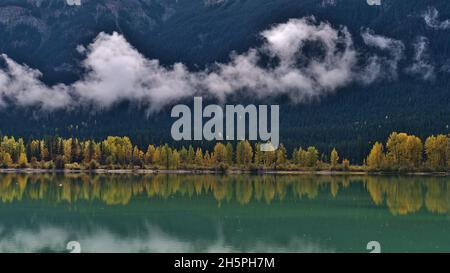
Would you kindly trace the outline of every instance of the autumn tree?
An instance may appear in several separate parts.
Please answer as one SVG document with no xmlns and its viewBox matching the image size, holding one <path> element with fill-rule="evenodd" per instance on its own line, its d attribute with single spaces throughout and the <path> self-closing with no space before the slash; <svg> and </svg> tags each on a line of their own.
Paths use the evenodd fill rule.
<svg viewBox="0 0 450 273">
<path fill-rule="evenodd" d="M 301 147 L 297 149 L 294 149 L 293 156 L 293 160 L 295 164 L 300 166 L 303 167 L 307 166 L 308 164 L 307 159 L 308 161 L 308 152 Z"/>
<path fill-rule="evenodd" d="M 160 163 L 161 157 L 161 147 L 157 146 L 155 150 L 152 157 L 152 164 L 157 165 L 161 164 Z"/>
<path fill-rule="evenodd" d="M 245 141 L 244 144 L 243 148 L 244 148 L 243 164 L 246 166 L 248 166 L 252 163 L 253 159 L 253 149 L 251 145 L 248 141 Z"/>
<path fill-rule="evenodd" d="M 26 168 L 28 166 L 28 162 L 25 152 L 21 152 L 18 159 L 18 162 L 17 162 L 20 168 Z"/>
<path fill-rule="evenodd" d="M 318 160 L 319 154 L 318 150 L 314 147 L 310 146 L 312 147 L 308 147 L 306 154 L 306 166 L 309 167 L 315 167 L 317 166 L 317 162 Z"/>
<path fill-rule="evenodd" d="M 137 146 L 134 146 L 132 155 L 132 159 L 133 165 L 140 166 L 142 167 L 144 164 L 144 155 L 139 149 Z"/>
<path fill-rule="evenodd" d="M 96 144 L 94 141 L 90 140 L 89 140 L 85 142 L 84 142 L 82 146 L 84 147 L 83 150 L 83 161 L 87 163 L 91 161 L 92 160 L 96 160 Z"/>
<path fill-rule="evenodd" d="M 245 140 L 246 141 L 241 141 L 237 144 L 236 151 L 236 160 L 237 164 L 241 165 L 248 166 L 252 163 L 253 157 L 253 150 L 250 143 L 249 142 Z"/>
<path fill-rule="evenodd" d="M 411 169 L 419 166 L 422 160 L 423 145 L 420 139 L 416 136 L 408 135 L 405 133 L 397 133 L 395 132 L 390 135 L 388 140 L 386 144 L 387 152 L 386 157 L 390 168 L 391 167 L 401 169 Z"/>
<path fill-rule="evenodd" d="M 188 164 L 189 162 L 189 156 L 188 151 L 184 146 L 180 149 L 179 154 L 180 160 L 179 158 L 180 163 L 183 163 Z"/>
<path fill-rule="evenodd" d="M 299 164 L 298 153 L 298 149 L 296 148 L 294 148 L 292 152 L 292 157 L 291 155 L 292 163 L 293 163 L 297 165 Z"/>
<path fill-rule="evenodd" d="M 7 152 L 4 151 L 0 154 L 1 158 L 1 162 L 3 167 L 12 167 L 13 161 L 10 154 Z"/>
<path fill-rule="evenodd" d="M 234 159 L 233 145 L 231 143 L 227 143 L 226 148 L 225 154 L 226 162 L 230 165 L 232 165 L 234 162 L 233 163 Z"/>
<path fill-rule="evenodd" d="M 40 154 L 41 156 L 40 149 L 40 144 L 39 140 L 32 140 L 29 145 L 30 145 L 29 149 L 30 153 L 30 157 L 33 157 L 37 159 L 37 160 L 41 160 Z M 64 144 L 64 141 L 63 142 Z"/>
<path fill-rule="evenodd" d="M 187 161 L 186 163 L 190 164 L 194 164 L 196 156 L 196 152 L 195 152 L 193 147 L 190 145 L 188 149 L 188 156 Z"/>
<path fill-rule="evenodd" d="M 261 150 L 261 146 L 258 142 L 255 146 L 254 159 L 254 163 L 256 166 L 260 166 L 263 162 L 263 152 Z"/>
<path fill-rule="evenodd" d="M 218 163 L 222 163 L 226 162 L 226 146 L 221 143 L 217 143 L 214 148 L 214 161 Z"/>
<path fill-rule="evenodd" d="M 203 165 L 203 153 L 201 148 L 197 148 L 195 155 L 195 164 L 199 166 Z"/>
<path fill-rule="evenodd" d="M 160 163 L 163 166 L 167 169 L 169 169 L 171 164 L 172 158 L 172 150 L 166 143 L 162 148 L 161 150 Z"/>
<path fill-rule="evenodd" d="M 342 167 L 344 171 L 346 171 L 350 170 L 350 161 L 347 159 L 343 159 L 342 163 Z"/>
<path fill-rule="evenodd" d="M 382 167 L 385 159 L 384 150 L 383 144 L 376 142 L 372 148 L 368 156 L 366 161 L 367 161 L 368 168 L 372 170 L 380 170 Z"/>
<path fill-rule="evenodd" d="M 283 144 L 280 144 L 278 148 L 275 153 L 276 153 L 276 168 L 280 166 L 283 166 L 286 162 L 286 149 Z"/>
<path fill-rule="evenodd" d="M 429 167 L 434 170 L 444 170 L 448 167 L 449 163 L 450 151 L 450 138 L 445 135 L 438 135 L 436 136 L 431 136 L 426 139 L 425 144 L 426 162 Z"/>
<path fill-rule="evenodd" d="M 335 169 L 337 167 L 339 159 L 339 156 L 337 151 L 334 147 L 330 155 L 330 158 L 331 168 Z"/>
<path fill-rule="evenodd" d="M 206 150 L 204 154 L 203 163 L 206 166 L 210 166 L 212 163 L 212 158 L 208 150 Z"/>
<path fill-rule="evenodd" d="M 274 151 L 264 151 L 262 154 L 264 166 L 268 167 L 272 167 L 275 164 L 276 160 L 276 152 Z"/>
<path fill-rule="evenodd" d="M 178 169 L 180 162 L 180 153 L 176 150 L 174 149 L 172 153 L 171 162 L 171 164 L 170 164 L 173 169 Z"/>
<path fill-rule="evenodd" d="M 153 160 L 154 155 L 155 151 L 156 151 L 155 146 L 150 144 L 149 146 L 148 144 L 147 150 L 145 154 L 145 163 L 148 164 L 152 164 L 154 163 Z"/>
<path fill-rule="evenodd" d="M 236 146 L 236 162 L 238 165 L 242 165 L 243 164 L 244 150 L 243 145 L 244 141 L 240 141 Z"/>
</svg>

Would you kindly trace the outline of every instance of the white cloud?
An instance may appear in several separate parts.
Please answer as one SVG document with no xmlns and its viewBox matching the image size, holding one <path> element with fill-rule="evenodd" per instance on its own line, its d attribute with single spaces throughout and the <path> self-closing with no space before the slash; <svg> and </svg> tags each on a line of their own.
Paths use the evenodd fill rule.
<svg viewBox="0 0 450 273">
<path fill-rule="evenodd" d="M 37 70 L 32 69 L 25 65 L 21 65 L 15 62 L 3 54 L 0 56 L 5 62 L 6 69 L 0 71 L 0 105 L 3 106 L 9 103 L 13 103 L 19 106 L 29 106 L 38 105 L 46 109 L 52 110 L 70 104 L 72 99 L 69 95 L 67 86 L 60 84 L 49 88 L 38 79 L 43 75 Z"/>
<path fill-rule="evenodd" d="M 217 63 L 202 71 L 191 72 L 181 63 L 176 63 L 169 67 L 161 65 L 158 60 L 148 60 L 128 43 L 124 37 L 117 33 L 110 34 L 100 33 L 93 43 L 86 47 L 78 46 L 77 51 L 85 56 L 82 66 L 85 72 L 81 79 L 70 85 L 60 84 L 48 87 L 40 81 L 41 73 L 26 66 L 18 64 L 5 55 L 1 56 L 6 62 L 6 67 L 0 70 L 0 105 L 37 106 L 44 110 L 92 105 L 97 109 L 107 108 L 125 100 L 144 105 L 152 112 L 166 105 L 197 94 L 210 96 L 223 100 L 229 95 L 238 92 L 245 92 L 250 96 L 261 98 L 283 94 L 287 95 L 295 102 L 303 102 L 319 98 L 353 82 L 369 83 L 378 78 L 385 76 L 382 66 L 389 65 L 388 75 L 396 75 L 397 65 L 403 54 L 403 46 L 401 42 L 373 34 L 367 31 L 362 34 L 366 44 L 390 51 L 390 58 L 373 56 L 365 67 L 357 66 L 359 53 L 354 48 L 352 36 L 345 27 L 335 29 L 328 23 L 317 23 L 312 16 L 301 19 L 292 19 L 285 23 L 276 25 L 261 33 L 263 44 L 242 54 L 231 54 L 229 63 Z M 312 53 L 305 49 L 311 43 L 318 45 L 319 53 Z M 261 65 L 262 60 L 269 60 L 272 65 Z"/>
<path fill-rule="evenodd" d="M 86 58 L 83 62 L 83 66 L 88 72 L 83 78 L 72 85 L 71 89 L 83 104 L 90 103 L 100 107 L 109 107 L 120 101 L 127 100 L 148 104 L 152 107 L 157 107 L 177 100 L 182 97 L 191 96 L 195 91 L 195 81 L 196 75 L 189 72 L 183 64 L 177 63 L 170 68 L 166 68 L 160 65 L 158 60 L 149 60 L 144 57 L 127 42 L 124 37 L 116 33 L 109 35 L 102 32 L 88 48 Z"/>
<path fill-rule="evenodd" d="M 409 73 L 419 75 L 425 80 L 431 80 L 435 79 L 435 66 L 431 63 L 429 54 L 428 53 L 429 42 L 426 37 L 420 36 L 414 45 L 414 49 L 415 53 L 414 57 L 414 61 L 411 66 L 410 66 L 405 70 Z"/>
<path fill-rule="evenodd" d="M 382 56 L 374 55 L 368 58 L 367 65 L 365 68 L 365 73 L 362 73 L 364 82 L 370 83 L 379 78 L 397 79 L 398 73 L 398 66 L 399 62 L 404 56 L 404 52 L 405 46 L 401 41 L 375 34 L 372 30 L 368 29 L 364 29 L 361 34 L 365 44 L 371 47 L 377 48 L 382 51 L 387 52 L 388 56 Z"/>
<path fill-rule="evenodd" d="M 429 7 L 422 15 L 427 26 L 434 29 L 450 29 L 450 19 L 445 20 L 443 21 L 439 21 L 439 12 L 436 8 L 432 7 Z"/>
<path fill-rule="evenodd" d="M 311 18 L 304 19 L 293 19 L 284 24 L 278 25 L 262 33 L 265 43 L 261 48 L 249 50 L 247 53 L 233 56 L 231 62 L 226 64 L 218 64 L 214 70 L 204 73 L 201 82 L 203 87 L 211 93 L 220 98 L 224 98 L 228 94 L 241 90 L 245 90 L 259 97 L 282 94 L 288 94 L 296 103 L 322 96 L 350 83 L 354 78 L 357 53 L 353 47 L 353 43 L 350 33 L 344 28 L 338 30 L 334 29 L 327 23 L 314 24 Z M 303 49 L 307 42 L 319 42 L 324 50 L 320 57 L 308 59 L 300 65 L 297 61 L 304 55 Z M 262 55 L 267 55 L 278 62 L 271 69 L 258 65 Z M 339 44 L 342 48 L 338 49 Z"/>
</svg>

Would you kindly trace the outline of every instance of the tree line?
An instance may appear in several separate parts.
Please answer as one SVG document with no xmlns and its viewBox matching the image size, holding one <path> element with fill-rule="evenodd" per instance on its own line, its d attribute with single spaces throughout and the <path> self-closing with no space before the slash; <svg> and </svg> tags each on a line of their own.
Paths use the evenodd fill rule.
<svg viewBox="0 0 450 273">
<path fill-rule="evenodd" d="M 424 142 L 417 136 L 394 132 L 389 137 L 385 145 L 378 142 L 374 144 L 365 162 L 367 166 L 368 170 L 375 171 L 448 171 L 450 168 L 450 136 L 446 135 L 428 136 Z"/>
<path fill-rule="evenodd" d="M 312 146 L 305 149 L 301 147 L 295 148 L 289 153 L 281 143 L 277 150 L 264 152 L 260 150 L 260 144 L 247 141 L 241 141 L 235 144 L 229 143 L 218 143 L 210 150 L 192 146 L 177 148 L 172 147 L 167 144 L 161 145 L 150 145 L 142 150 L 127 137 L 116 137 L 110 136 L 101 141 L 57 137 L 42 139 L 31 139 L 25 143 L 23 139 L 5 136 L 0 141 L 0 167 L 5 168 L 77 169 L 96 169 L 100 168 L 113 169 L 155 168 L 160 169 L 191 169 L 204 168 L 225 170 L 231 167 L 242 169 L 270 169 L 289 170 L 293 169 L 326 170 L 410 171 L 445 171 L 450 169 L 450 136 L 446 135 L 429 136 L 424 142 L 418 137 L 404 133 L 393 132 L 385 144 L 376 142 L 361 166 L 351 165 L 349 160 L 341 158 L 337 150 L 333 149 L 329 154 L 321 154 L 318 149 Z"/>
</svg>

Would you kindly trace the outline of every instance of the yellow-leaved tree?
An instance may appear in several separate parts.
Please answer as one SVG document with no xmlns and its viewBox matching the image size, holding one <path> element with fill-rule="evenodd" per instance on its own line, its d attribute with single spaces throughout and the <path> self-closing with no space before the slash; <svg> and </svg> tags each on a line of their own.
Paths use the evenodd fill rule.
<svg viewBox="0 0 450 273">
<path fill-rule="evenodd" d="M 331 167 L 334 169 L 337 167 L 339 159 L 339 156 L 337 151 L 334 147 L 331 153 L 330 158 Z"/>
<path fill-rule="evenodd" d="M 385 157 L 383 144 L 376 142 L 370 152 L 367 158 L 367 165 L 370 170 L 381 170 L 385 160 Z"/>
</svg>

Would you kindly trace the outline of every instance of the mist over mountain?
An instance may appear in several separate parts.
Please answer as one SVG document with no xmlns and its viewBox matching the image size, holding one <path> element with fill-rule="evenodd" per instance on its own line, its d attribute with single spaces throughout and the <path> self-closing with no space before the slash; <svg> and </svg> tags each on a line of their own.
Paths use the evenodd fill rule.
<svg viewBox="0 0 450 273">
<path fill-rule="evenodd" d="M 392 131 L 405 131 L 422 136 L 438 133 L 449 133 L 450 21 L 450 1 L 382 0 L 381 6 L 369 6 L 365 0 L 280 0 L 276 1 L 256 0 L 181 0 L 175 1 L 153 0 L 81 0 L 81 6 L 69 6 L 65 0 L 2 0 L 0 6 L 0 57 L 1 133 L 25 137 L 54 135 L 102 138 L 106 135 L 130 135 L 140 146 L 151 142 L 170 142 L 170 106 L 177 101 L 192 103 L 191 97 L 198 91 L 212 100 L 233 103 L 281 103 L 281 141 L 290 149 L 296 146 L 315 145 L 324 152 L 335 146 L 346 157 L 360 161 L 374 140 L 383 140 Z"/>
</svg>

